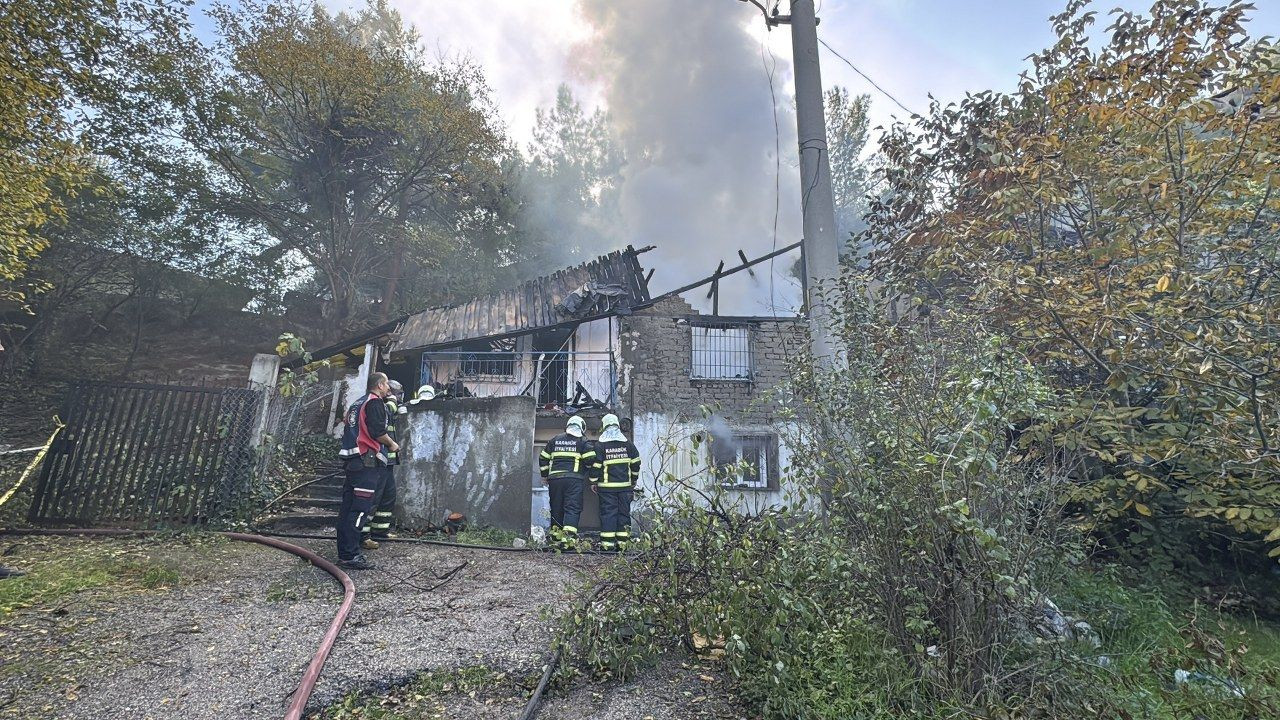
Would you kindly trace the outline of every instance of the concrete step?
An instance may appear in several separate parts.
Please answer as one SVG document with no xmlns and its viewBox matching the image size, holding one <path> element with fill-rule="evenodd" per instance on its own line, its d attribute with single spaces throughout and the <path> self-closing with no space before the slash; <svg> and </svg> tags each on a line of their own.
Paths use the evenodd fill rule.
<svg viewBox="0 0 1280 720">
<path fill-rule="evenodd" d="M 342 480 L 334 479 L 332 480 L 324 480 L 305 487 L 299 490 L 294 494 L 297 496 L 312 497 L 319 497 L 340 496 L 344 485 Z"/>
<path fill-rule="evenodd" d="M 332 529 L 335 525 L 336 519 L 336 512 L 321 512 L 301 510 L 297 512 L 286 512 L 271 518 L 262 526 L 265 530 L 281 532 L 302 531 L 308 532 L 324 528 Z"/>
<path fill-rule="evenodd" d="M 300 497 L 290 499 L 289 503 L 292 507 L 299 508 L 314 508 L 318 509 L 329 510 L 336 513 L 341 503 L 341 497 Z"/>
</svg>

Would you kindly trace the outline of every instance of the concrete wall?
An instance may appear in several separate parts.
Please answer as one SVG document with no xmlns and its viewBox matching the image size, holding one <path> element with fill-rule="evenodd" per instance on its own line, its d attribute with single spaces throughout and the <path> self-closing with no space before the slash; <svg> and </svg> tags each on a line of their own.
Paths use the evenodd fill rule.
<svg viewBox="0 0 1280 720">
<path fill-rule="evenodd" d="M 629 404 L 634 415 L 652 412 L 676 415 L 682 413 L 699 414 L 699 406 L 716 406 L 724 413 L 742 421 L 768 424 L 774 417 L 775 406 L 763 397 L 789 375 L 792 361 L 805 346 L 804 323 L 795 319 L 751 319 L 754 378 L 749 382 L 730 380 L 695 380 L 690 378 L 692 343 L 690 323 L 700 320 L 717 321 L 721 318 L 699 315 L 685 302 L 676 298 L 668 298 L 643 311 L 621 319 L 620 340 L 624 386 L 621 390 L 624 407 Z"/>
<path fill-rule="evenodd" d="M 642 468 L 640 485 L 644 490 L 644 505 L 651 505 L 678 488 L 667 478 L 667 474 L 694 487 L 712 489 L 719 480 L 709 472 L 711 465 L 710 446 L 706 440 L 694 441 L 695 436 L 709 437 L 708 424 L 700 420 L 660 413 L 646 413 L 635 417 L 632 438 L 641 456 Z M 741 434 L 759 435 L 774 434 L 779 435 L 777 469 L 781 475 L 775 489 L 729 489 L 725 491 L 728 504 L 746 514 L 754 514 L 771 507 L 796 505 L 797 481 L 788 471 L 794 449 L 786 443 L 794 428 L 787 424 L 754 425 L 738 422 L 730 427 Z"/>
<path fill-rule="evenodd" d="M 397 524 L 410 529 L 424 529 L 431 525 L 439 526 L 450 511 L 464 513 L 472 526 L 493 526 L 526 534 L 529 529 L 532 494 L 529 477 L 535 472 L 533 434 L 535 424 L 533 399 L 524 397 L 437 400 L 411 407 L 403 419 L 401 464 L 397 469 Z"/>
</svg>

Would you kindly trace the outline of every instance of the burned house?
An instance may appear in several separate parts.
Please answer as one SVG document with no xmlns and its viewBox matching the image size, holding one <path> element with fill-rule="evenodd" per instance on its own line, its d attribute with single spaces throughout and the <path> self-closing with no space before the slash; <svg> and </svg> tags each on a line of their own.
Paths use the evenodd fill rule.
<svg viewBox="0 0 1280 720">
<path fill-rule="evenodd" d="M 786 378 L 790 362 L 804 343 L 805 326 L 799 317 L 744 317 L 700 314 L 680 295 L 718 282 L 720 278 L 792 249 L 787 247 L 662 296 L 652 297 L 640 258 L 647 249 L 628 249 L 457 305 L 428 310 L 392 322 L 315 355 L 343 355 L 349 362 L 344 392 L 335 393 L 332 419 L 361 394 L 369 371 L 380 370 L 402 383 L 408 392 L 428 383 L 440 393 L 435 400 L 410 405 L 402 423 L 405 437 L 399 480 L 399 523 L 410 528 L 437 525 L 448 512 L 459 511 L 476 523 L 520 530 L 547 522 L 545 491 L 538 476 L 536 456 L 543 443 L 563 430 L 567 417 L 581 413 L 594 433 L 603 414 L 615 412 L 641 453 L 643 494 L 651 498 L 670 489 L 669 477 L 724 484 L 746 512 L 782 503 L 789 452 L 769 391 Z M 595 497 L 588 493 L 581 527 L 599 527 Z M 736 468 L 713 475 L 712 468 Z"/>
</svg>

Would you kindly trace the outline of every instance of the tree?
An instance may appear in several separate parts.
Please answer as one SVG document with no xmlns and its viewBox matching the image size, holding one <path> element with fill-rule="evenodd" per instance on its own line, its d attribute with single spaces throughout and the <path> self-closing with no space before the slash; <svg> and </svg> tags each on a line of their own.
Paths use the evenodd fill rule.
<svg viewBox="0 0 1280 720">
<path fill-rule="evenodd" d="M 47 239 L 39 234 L 40 226 L 63 215 L 62 198 L 76 196 L 77 188 L 91 175 L 103 149 L 94 132 L 107 125 L 153 128 L 148 102 L 137 102 L 154 88 L 141 73 L 155 61 L 150 42 L 159 35 L 173 36 L 185 22 L 180 3 L 169 0 L 83 0 L 25 0 L 0 6 L 0 198 L 0 299 L 19 299 L 26 294 L 22 279 L 27 263 L 47 247 Z M 117 112 L 127 107 L 138 111 L 130 114 Z"/>
<path fill-rule="evenodd" d="M 68 342 L 80 344 L 116 333 L 116 340 L 131 337 L 133 346 L 140 344 L 143 321 L 158 313 L 187 322 L 202 310 L 206 293 L 227 280 L 241 280 L 243 255 L 214 222 L 215 218 L 154 184 L 114 175 L 102 167 L 85 178 L 74 195 L 56 198 L 66 215 L 43 224 L 38 235 L 49 247 L 26 269 L 24 284 L 39 289 L 26 297 L 26 313 L 14 316 L 0 330 L 5 345 L 4 368 L 14 370 L 45 349 L 65 353 Z M 109 322 L 118 314 L 128 314 L 128 335 Z"/>
<path fill-rule="evenodd" d="M 617 198 L 625 158 L 612 133 L 608 113 L 599 109 L 588 115 L 566 84 L 558 88 L 555 106 L 537 111 L 534 138 L 528 149 L 529 163 L 523 170 L 521 188 L 523 199 L 521 218 L 522 230 L 541 241 L 541 262 L 559 265 L 583 261 L 587 256 L 614 249 L 620 241 L 622 222 Z"/>
<path fill-rule="evenodd" d="M 495 220 L 490 210 L 503 144 L 479 71 L 467 64 L 427 64 L 418 48 L 417 36 L 380 0 L 351 15 L 331 15 L 320 6 L 248 2 L 214 11 L 223 44 L 215 56 L 198 58 L 185 69 L 191 82 L 203 81 L 188 110 L 186 140 L 212 162 L 217 171 L 210 188 L 211 199 L 234 218 L 265 231 L 273 243 L 263 258 L 270 261 L 298 252 L 314 270 L 326 300 L 326 323 L 330 332 L 362 319 L 359 304 L 362 288 L 380 302 L 384 316 L 392 306 L 405 306 L 402 289 L 406 252 L 417 237 L 444 238 L 438 252 L 465 254 L 475 250 L 500 263 L 502 233 L 483 235 L 492 245 L 479 244 L 473 228 Z"/>
<path fill-rule="evenodd" d="M 1052 20 L 1059 40 L 1038 56 L 1013 94 L 980 93 L 947 108 L 936 104 L 917 130 L 898 125 L 883 143 L 890 193 L 873 204 L 867 237 L 878 242 L 877 267 L 937 305 L 979 313 L 1025 346 L 1074 405 L 1030 429 L 1083 456 L 1087 469 L 1072 475 L 1074 506 L 1088 510 L 1085 520 L 1117 542 L 1141 540 L 1183 556 L 1191 536 L 1201 549 L 1225 529 L 1245 543 L 1280 540 L 1280 215 L 1276 169 L 1280 154 L 1280 56 L 1270 41 L 1251 41 L 1243 25 L 1250 6 L 1238 1 L 1214 8 L 1196 0 L 1158 0 L 1147 17 L 1118 10 L 1101 47 L 1094 50 L 1088 32 L 1096 15 L 1080 0 Z"/>
<path fill-rule="evenodd" d="M 836 218 L 837 236 L 847 243 L 852 243 L 855 234 L 864 227 L 860 217 L 867 208 L 867 196 L 871 189 L 871 173 L 863 156 L 869 133 L 867 114 L 870 104 L 870 96 L 863 94 L 854 96 L 845 88 L 836 86 L 825 93 L 825 116 Z M 841 256 L 856 249 L 847 245 L 841 245 Z M 866 253 L 859 250 L 859 256 Z"/>
</svg>

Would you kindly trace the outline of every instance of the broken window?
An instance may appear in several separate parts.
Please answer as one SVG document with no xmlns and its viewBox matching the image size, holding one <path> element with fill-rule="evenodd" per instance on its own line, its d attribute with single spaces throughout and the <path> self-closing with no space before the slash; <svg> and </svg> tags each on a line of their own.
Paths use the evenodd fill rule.
<svg viewBox="0 0 1280 720">
<path fill-rule="evenodd" d="M 751 381 L 753 369 L 750 326 L 738 324 L 701 324 L 691 326 L 692 344 L 691 379 Z"/>
<path fill-rule="evenodd" d="M 474 380 L 507 381 L 513 380 L 516 375 L 516 338 L 503 340 L 483 341 L 466 345 L 461 348 L 459 372 L 461 377 Z"/>
<path fill-rule="evenodd" d="M 766 490 L 778 489 L 778 441 L 775 435 L 743 435 L 735 434 L 730 436 L 718 436 L 713 439 L 712 446 L 713 463 L 724 487 L 739 489 Z"/>
</svg>

